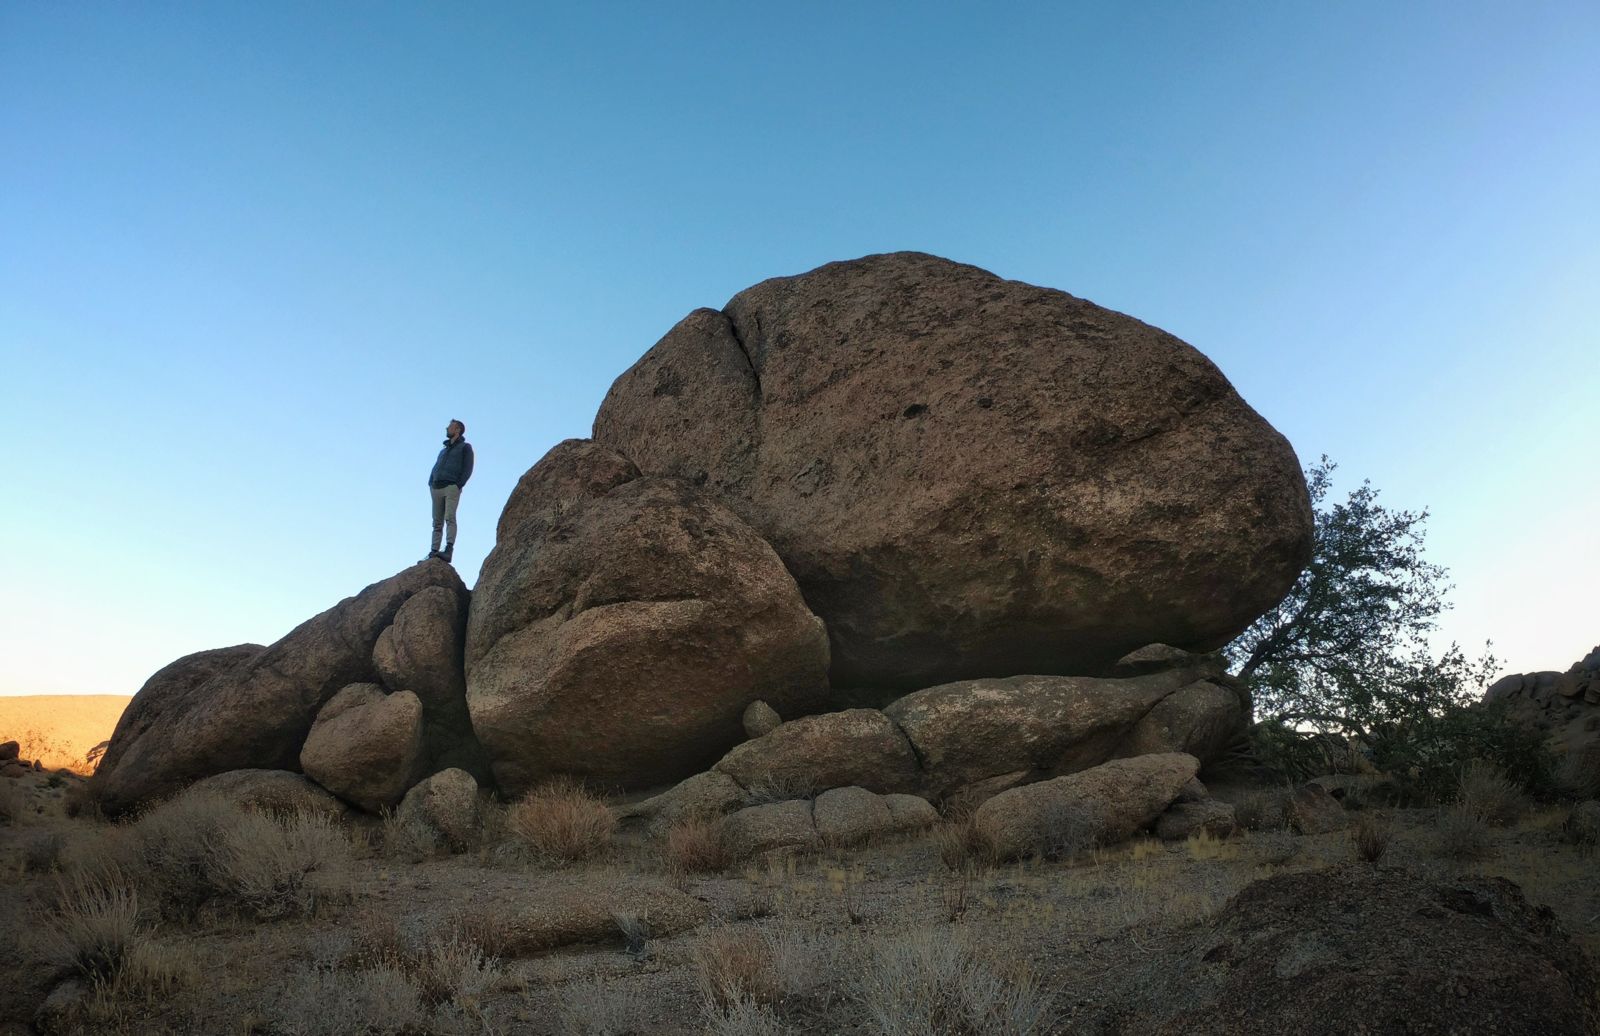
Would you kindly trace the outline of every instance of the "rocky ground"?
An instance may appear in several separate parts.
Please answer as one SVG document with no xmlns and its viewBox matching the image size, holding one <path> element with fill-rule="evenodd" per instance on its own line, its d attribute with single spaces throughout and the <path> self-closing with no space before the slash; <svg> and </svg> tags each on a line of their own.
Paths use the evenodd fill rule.
<svg viewBox="0 0 1600 1036">
<path fill-rule="evenodd" d="M 4 928 L 17 952 L 6 957 L 2 1032 L 250 1033 L 423 1032 L 557 1033 L 970 1032 L 1108 1033 L 1321 1031 L 1594 1032 L 1578 1012 L 1597 995 L 1592 959 L 1600 959 L 1600 891 L 1593 849 L 1569 842 L 1566 808 L 1530 808 L 1505 826 L 1456 831 L 1451 810 L 1350 811 L 1355 825 L 1310 836 L 1278 828 L 1255 796 L 1233 789 L 1241 814 L 1264 829 L 1164 843 L 1149 837 L 1056 860 L 990 865 L 964 854 L 957 822 L 863 846 L 750 859 L 712 874 L 685 874 L 654 840 L 615 834 L 595 857 L 562 865 L 534 852 L 492 807 L 487 840 L 471 853 L 427 856 L 394 824 L 345 820 L 329 828 L 350 850 L 302 849 L 325 861 L 283 904 L 215 895 L 186 919 L 169 913 L 171 889 L 148 877 L 131 881 L 140 903 L 121 936 L 140 963 L 99 984 L 58 980 L 95 967 L 82 946 L 107 941 L 114 908 L 76 917 L 77 969 L 60 963 L 63 898 L 82 897 L 102 861 L 122 859 L 142 827 L 67 816 L 76 782 L 40 773 L 13 782 L 12 823 L 0 829 Z M 1332 995 L 1335 1006 L 1316 1008 L 1324 1027 L 1274 1028 L 1252 1001 L 1270 993 L 1273 1003 Z M 1358 859 L 1355 833 L 1390 838 L 1378 864 Z M 1401 1002 L 1413 1028 L 1387 1028 L 1379 1019 L 1384 1000 Z M 1526 1000 L 1542 1007 L 1499 1017 L 1493 1007 Z M 1459 1025 L 1419 1028 L 1435 1009 Z"/>
</svg>

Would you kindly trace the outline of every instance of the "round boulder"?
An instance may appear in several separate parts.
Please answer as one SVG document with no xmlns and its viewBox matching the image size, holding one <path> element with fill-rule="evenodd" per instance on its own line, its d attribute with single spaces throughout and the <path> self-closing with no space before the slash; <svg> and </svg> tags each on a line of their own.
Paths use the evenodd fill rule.
<svg viewBox="0 0 1600 1036">
<path fill-rule="evenodd" d="M 676 476 L 718 492 L 771 543 L 830 632 L 834 686 L 908 689 L 981 676 L 1100 673 L 1129 652 L 1154 642 L 1194 652 L 1220 648 L 1284 595 L 1311 554 L 1313 512 L 1294 450 L 1198 351 L 1164 331 L 1060 291 L 1028 285 L 924 253 L 895 253 L 830 264 L 807 273 L 764 281 L 736 295 L 722 311 L 696 310 L 614 382 L 595 420 L 594 438 L 621 451 L 647 475 Z"/>
<path fill-rule="evenodd" d="M 558 446 L 525 476 L 507 506 L 508 516 L 473 593 L 467 632 L 466 673 L 470 717 L 502 791 L 515 796 L 551 774 L 568 774 L 611 789 L 642 789 L 682 778 L 705 768 L 743 737 L 741 717 L 750 702 L 762 699 L 784 714 L 803 714 L 826 703 L 827 638 L 780 559 L 755 531 L 706 491 L 674 478 L 623 478 L 630 469 L 614 452 L 571 440 Z"/>
<path fill-rule="evenodd" d="M 422 704 L 409 690 L 387 695 L 377 684 L 352 684 L 335 695 L 318 714 L 300 756 L 301 767 L 308 776 L 339 797 L 373 814 L 397 804 L 420 775 L 424 760 Z"/>
</svg>

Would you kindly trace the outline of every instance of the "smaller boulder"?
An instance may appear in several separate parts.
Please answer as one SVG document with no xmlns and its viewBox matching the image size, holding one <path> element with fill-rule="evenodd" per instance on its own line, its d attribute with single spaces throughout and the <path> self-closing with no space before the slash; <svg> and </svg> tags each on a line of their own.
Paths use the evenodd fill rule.
<svg viewBox="0 0 1600 1036">
<path fill-rule="evenodd" d="M 1177 801 L 1156 820 L 1155 834 L 1164 841 L 1180 841 L 1203 832 L 1219 839 L 1229 837 L 1237 831 L 1238 827 L 1233 806 L 1219 800 L 1209 799 L 1201 801 Z"/>
<path fill-rule="evenodd" d="M 746 793 L 734 779 L 723 773 L 713 770 L 694 775 L 663 792 L 641 801 L 617 807 L 615 811 L 620 820 L 644 820 L 647 835 L 659 836 L 680 821 L 692 817 L 709 817 L 720 816 L 746 804 Z"/>
<path fill-rule="evenodd" d="M 998 859 L 1061 855 L 1098 845 L 1120 843 L 1153 822 L 1175 799 L 1200 768 L 1197 758 L 1183 753 L 1167 753 L 1115 760 L 1063 777 L 1010 789 L 986 801 L 974 814 L 975 831 Z"/>
<path fill-rule="evenodd" d="M 936 822 L 937 814 L 932 805 L 919 797 L 910 795 L 880 796 L 858 786 L 827 790 L 814 801 L 812 813 L 818 836 L 824 844 L 834 846 L 852 845 L 877 836 L 924 828 Z"/>
<path fill-rule="evenodd" d="M 777 712 L 764 701 L 757 700 L 750 703 L 744 711 L 742 718 L 743 727 L 747 737 L 752 739 L 762 737 L 776 729 L 783 721 Z"/>
<path fill-rule="evenodd" d="M 1196 653 L 1164 644 L 1150 644 L 1124 655 L 1113 664 L 1107 675 L 1120 678 L 1147 675 L 1153 673 L 1179 669 L 1210 669 L 1220 671 L 1221 667 L 1213 656 Z"/>
<path fill-rule="evenodd" d="M 884 713 L 870 709 L 855 709 L 806 717 L 781 724 L 767 735 L 735 746 L 714 766 L 746 788 L 776 786 L 818 791 L 855 785 L 880 793 L 911 792 L 919 783 L 918 764 L 907 739 Z"/>
<path fill-rule="evenodd" d="M 19 742 L 15 740 L 11 740 L 0 743 L 0 762 L 4 762 L 14 760 L 19 758 L 20 748 Z"/>
<path fill-rule="evenodd" d="M 1349 818 L 1342 804 L 1325 788 L 1313 782 L 1298 787 L 1286 802 L 1286 813 L 1289 824 L 1296 833 L 1303 835 L 1317 835 L 1341 830 L 1348 826 Z"/>
<path fill-rule="evenodd" d="M 300 761 L 304 773 L 336 795 L 372 814 L 399 803 L 418 776 L 424 755 L 422 702 L 408 690 L 388 695 L 377 684 L 352 684 L 337 693 L 320 711 L 301 752 Z"/>
<path fill-rule="evenodd" d="M 478 784 L 470 774 L 461 769 L 451 768 L 437 773 L 413 786 L 405 795 L 399 810 L 400 823 L 413 825 L 434 835 L 440 843 L 457 853 L 469 851 L 480 843 L 482 831 L 482 820 L 478 797 Z"/>
<path fill-rule="evenodd" d="M 791 800 L 744 808 L 728 816 L 724 822 L 723 837 L 730 854 L 737 859 L 775 850 L 789 849 L 806 850 L 815 848 L 819 840 L 812 814 L 812 803 L 805 800 Z"/>
</svg>

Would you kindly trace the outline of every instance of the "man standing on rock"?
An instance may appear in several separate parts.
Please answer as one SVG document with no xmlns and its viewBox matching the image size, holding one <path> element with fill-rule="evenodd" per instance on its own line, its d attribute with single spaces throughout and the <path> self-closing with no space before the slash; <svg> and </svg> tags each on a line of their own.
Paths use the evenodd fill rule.
<svg viewBox="0 0 1600 1036">
<path fill-rule="evenodd" d="M 429 476 L 429 483 L 432 500 L 432 547 L 427 559 L 438 557 L 450 563 L 457 532 L 456 512 L 461 490 L 472 474 L 474 459 L 472 446 L 464 439 L 465 426 L 460 420 L 451 420 L 446 427 L 447 436 Z M 440 548 L 442 531 L 447 533 L 442 552 Z"/>
</svg>

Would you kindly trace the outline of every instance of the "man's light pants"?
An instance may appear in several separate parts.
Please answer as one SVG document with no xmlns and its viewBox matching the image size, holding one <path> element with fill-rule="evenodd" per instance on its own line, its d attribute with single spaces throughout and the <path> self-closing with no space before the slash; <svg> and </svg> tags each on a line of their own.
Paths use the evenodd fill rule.
<svg viewBox="0 0 1600 1036">
<path fill-rule="evenodd" d="M 439 551 L 441 543 L 441 532 L 447 530 L 446 544 L 453 545 L 457 535 L 457 523 L 456 514 L 460 493 L 460 487 L 454 484 L 443 487 L 430 487 L 432 499 L 432 550 Z"/>
</svg>

